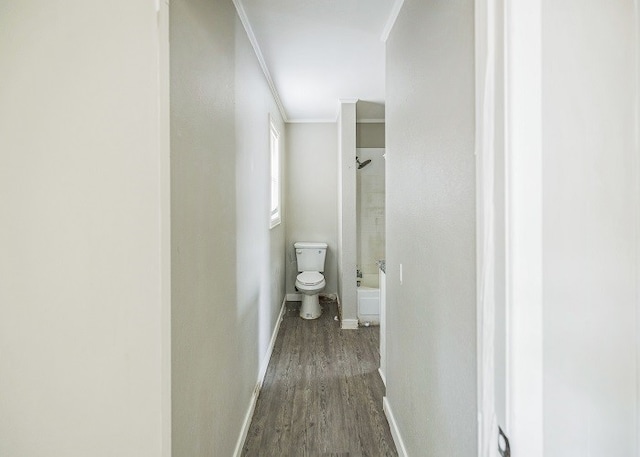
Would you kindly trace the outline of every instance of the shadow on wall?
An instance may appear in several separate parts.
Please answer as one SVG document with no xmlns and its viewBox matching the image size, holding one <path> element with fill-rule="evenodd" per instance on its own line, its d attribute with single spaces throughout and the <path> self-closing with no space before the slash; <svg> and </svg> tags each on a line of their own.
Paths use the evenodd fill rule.
<svg viewBox="0 0 640 457">
<path fill-rule="evenodd" d="M 356 118 L 358 123 L 362 120 L 383 120 L 385 117 L 385 107 L 384 103 L 362 100 L 358 100 L 356 107 Z"/>
</svg>

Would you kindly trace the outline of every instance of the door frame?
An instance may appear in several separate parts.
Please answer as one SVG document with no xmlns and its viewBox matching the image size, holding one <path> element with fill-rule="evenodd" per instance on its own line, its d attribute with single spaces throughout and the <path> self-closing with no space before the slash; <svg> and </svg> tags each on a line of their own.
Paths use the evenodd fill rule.
<svg viewBox="0 0 640 457">
<path fill-rule="evenodd" d="M 543 457 L 542 389 L 543 385 L 542 342 L 542 184 L 541 75 L 541 0 L 522 2 L 515 0 L 476 0 L 476 89 L 477 233 L 478 277 L 477 297 L 478 335 L 478 456 L 493 457 L 497 452 L 497 425 L 501 425 L 510 439 L 512 451 L 521 457 Z M 496 360 L 496 340 L 495 295 L 504 292 L 506 316 L 504 320 L 505 350 L 501 360 Z M 495 169 L 496 121 L 504 122 L 504 169 Z M 496 245 L 504 245 L 504 290 L 495 290 Z M 496 230 L 494 211 L 497 198 L 504 198 L 504 231 Z M 496 392 L 495 363 L 504 363 L 506 376 L 502 391 Z M 495 399 L 504 395 L 505 424 L 497 424 Z M 498 112 L 494 103 L 498 92 L 504 104 Z M 496 65 L 495 55 L 501 52 L 504 57 L 504 65 Z M 495 171 L 504 172 L 504 182 L 495 181 Z M 503 77 L 503 84 L 496 84 L 496 74 Z M 496 113 L 503 113 L 503 119 L 496 119 Z M 496 25 L 501 27 L 498 35 Z"/>
</svg>

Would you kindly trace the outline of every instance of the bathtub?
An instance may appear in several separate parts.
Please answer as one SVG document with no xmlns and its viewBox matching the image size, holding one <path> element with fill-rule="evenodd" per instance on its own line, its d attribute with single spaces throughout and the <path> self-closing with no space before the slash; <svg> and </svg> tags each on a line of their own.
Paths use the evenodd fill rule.
<svg viewBox="0 0 640 457">
<path fill-rule="evenodd" d="M 378 286 L 379 279 L 378 274 L 364 274 L 362 279 L 359 279 L 361 285 L 357 287 L 358 319 L 360 324 L 368 324 L 379 325 L 380 321 L 380 290 Z"/>
</svg>

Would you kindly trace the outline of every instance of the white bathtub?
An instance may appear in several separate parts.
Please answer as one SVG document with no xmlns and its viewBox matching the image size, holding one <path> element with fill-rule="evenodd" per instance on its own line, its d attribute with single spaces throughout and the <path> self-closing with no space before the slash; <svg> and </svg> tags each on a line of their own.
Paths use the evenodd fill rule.
<svg viewBox="0 0 640 457">
<path fill-rule="evenodd" d="M 379 325 L 380 321 L 380 290 L 378 286 L 379 279 L 377 274 L 364 274 L 362 279 L 359 280 L 361 284 L 357 289 L 358 319 L 360 324 L 368 324 Z"/>
</svg>

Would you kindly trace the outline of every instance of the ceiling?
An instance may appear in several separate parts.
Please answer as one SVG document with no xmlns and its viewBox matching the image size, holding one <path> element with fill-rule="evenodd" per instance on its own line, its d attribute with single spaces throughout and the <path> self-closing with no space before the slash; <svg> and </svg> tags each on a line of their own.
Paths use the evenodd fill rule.
<svg viewBox="0 0 640 457">
<path fill-rule="evenodd" d="M 383 40 L 393 22 L 402 3 L 397 0 L 234 0 L 239 14 L 282 111 L 287 122 L 335 122 L 340 99 L 358 99 L 357 112 L 360 121 L 384 119 L 385 81 L 385 44 Z"/>
</svg>

